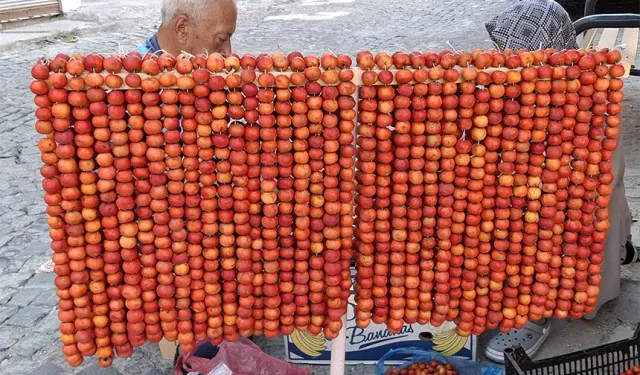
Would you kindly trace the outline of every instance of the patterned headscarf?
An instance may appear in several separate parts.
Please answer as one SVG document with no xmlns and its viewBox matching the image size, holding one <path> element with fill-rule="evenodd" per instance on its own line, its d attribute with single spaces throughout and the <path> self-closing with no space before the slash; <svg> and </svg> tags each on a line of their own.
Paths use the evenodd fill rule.
<svg viewBox="0 0 640 375">
<path fill-rule="evenodd" d="M 509 49 L 516 51 L 520 49 L 533 50 L 553 48 L 559 50 L 577 48 L 575 29 L 567 12 L 556 2 L 552 0 L 522 0 L 512 5 L 485 24 L 487 30 L 492 40 L 499 46 L 500 50 Z"/>
</svg>

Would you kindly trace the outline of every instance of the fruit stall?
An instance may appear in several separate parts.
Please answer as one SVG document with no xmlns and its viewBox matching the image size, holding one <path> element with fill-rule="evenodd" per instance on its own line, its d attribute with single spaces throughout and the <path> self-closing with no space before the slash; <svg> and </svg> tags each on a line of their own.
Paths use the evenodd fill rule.
<svg viewBox="0 0 640 375">
<path fill-rule="evenodd" d="M 63 55 L 38 61 L 32 70 L 42 171 L 57 289 L 62 350 L 69 365 L 79 366 L 86 357 L 96 356 L 100 366 L 109 367 L 115 357 L 128 357 L 145 342 L 176 341 L 185 353 L 206 339 L 216 344 L 254 335 L 288 336 L 314 354 L 322 351 L 317 336 L 332 340 L 331 374 L 344 373 L 348 311 L 352 328 L 382 325 L 392 334 L 401 333 L 406 324 L 453 326 L 441 349 L 459 348 L 460 341 L 489 329 L 521 328 L 528 320 L 579 318 L 594 311 L 598 297 L 613 178 L 611 160 L 618 143 L 623 81 L 630 69 L 619 50 L 573 50 L 358 53 L 355 59 L 343 54 L 303 55 L 297 52 L 239 56 L 203 55 Z M 411 366 L 424 373 L 454 373 L 444 364 L 428 362 Z"/>
</svg>

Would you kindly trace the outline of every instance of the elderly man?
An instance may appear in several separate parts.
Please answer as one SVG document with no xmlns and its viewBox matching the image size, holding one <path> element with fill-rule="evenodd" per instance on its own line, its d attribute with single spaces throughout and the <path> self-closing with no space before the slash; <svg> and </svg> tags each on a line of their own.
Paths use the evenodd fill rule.
<svg viewBox="0 0 640 375">
<path fill-rule="evenodd" d="M 149 38 L 138 50 L 142 55 L 146 53 L 155 53 L 161 50 L 172 54 L 176 56 L 182 52 L 194 54 L 218 52 L 225 56 L 231 54 L 231 39 L 236 27 L 237 11 L 235 0 L 163 0 L 161 12 L 162 18 L 162 23 L 156 34 Z"/>
<path fill-rule="evenodd" d="M 153 53 L 165 51 L 176 56 L 183 52 L 194 54 L 218 52 L 225 56 L 231 55 L 231 38 L 236 29 L 237 11 L 235 0 L 163 0 L 161 11 L 162 23 L 155 35 L 146 40 L 137 50 L 140 54 Z M 199 357 L 212 358 L 217 354 L 217 348 L 209 343 L 204 343 L 197 348 L 195 355 Z"/>
</svg>

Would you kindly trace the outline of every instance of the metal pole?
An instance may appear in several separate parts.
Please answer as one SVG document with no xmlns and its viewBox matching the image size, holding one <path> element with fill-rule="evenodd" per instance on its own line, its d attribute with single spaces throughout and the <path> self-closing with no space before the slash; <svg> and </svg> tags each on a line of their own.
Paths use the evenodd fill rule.
<svg viewBox="0 0 640 375">
<path fill-rule="evenodd" d="M 587 16 L 595 14 L 595 12 L 597 0 L 586 0 L 585 7 L 584 16 Z"/>
<path fill-rule="evenodd" d="M 342 327 L 337 338 L 332 341 L 330 367 L 330 375 L 344 375 L 345 371 L 346 343 L 346 334 L 347 318 L 346 314 L 342 318 Z M 357 84 L 355 93 L 352 96 L 356 104 L 354 109 L 358 114 L 359 102 L 359 90 L 360 86 Z M 358 119 L 357 116 L 354 120 L 355 124 L 353 132 L 354 136 L 354 147 L 357 143 L 357 133 Z M 361 79 L 359 79 L 360 84 L 361 84 Z"/>
<path fill-rule="evenodd" d="M 345 371 L 346 340 L 346 327 L 347 323 L 346 318 L 346 314 L 342 318 L 342 327 L 337 338 L 332 341 L 331 350 L 330 371 L 330 375 L 344 375 Z"/>
</svg>

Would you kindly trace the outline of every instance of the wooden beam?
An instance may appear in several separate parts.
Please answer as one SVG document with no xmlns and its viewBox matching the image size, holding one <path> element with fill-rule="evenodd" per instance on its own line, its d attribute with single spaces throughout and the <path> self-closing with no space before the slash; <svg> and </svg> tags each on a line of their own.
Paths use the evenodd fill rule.
<svg viewBox="0 0 640 375">
<path fill-rule="evenodd" d="M 357 67 L 352 69 L 354 76 L 350 81 L 357 86 L 364 86 L 362 76 L 365 71 Z M 508 69 L 510 68 L 488 68 L 481 71 L 491 74 L 496 71 L 501 71 L 505 72 L 514 71 L 521 71 L 523 68 Z M 100 87 L 107 89 L 116 89 L 121 90 L 140 89 L 140 87 L 131 87 L 124 83 L 119 87 L 108 87 L 104 84 Z M 289 77 L 294 73 L 290 71 L 269 71 L 276 77 L 280 75 Z M 135 73 L 143 80 L 150 78 L 157 78 L 161 75 L 151 76 L 145 73 Z M 211 76 L 219 76 L 224 78 L 234 73 L 223 72 L 219 73 L 210 73 Z M 324 86 L 336 86 L 341 82 L 333 83 L 326 83 L 321 79 L 316 82 Z M 621 63 L 625 69 L 625 74 L 622 78 L 628 76 L 630 65 L 625 63 Z M 131 73 L 123 72 L 115 74 L 124 80 Z M 182 75 L 173 70 L 171 73 L 177 77 L 188 76 L 193 76 L 190 74 Z M 394 78 L 399 69 L 394 68 L 387 70 L 393 73 Z M 169 87 L 161 87 L 161 89 L 178 89 L 179 87 L 174 85 Z M 444 78 L 435 81 L 428 80 L 423 83 L 436 82 L 445 82 Z M 457 66 L 452 68 L 461 72 L 463 68 Z M 107 72 L 99 73 L 104 77 L 111 75 Z M 399 85 L 395 79 L 388 85 Z M 79 77 L 84 78 L 90 73 L 85 72 Z M 75 78 L 67 73 L 67 79 Z M 412 68 L 405 69 L 411 71 L 417 70 Z M 378 81 L 375 85 L 384 85 Z M 383 70 L 375 69 L 373 71 L 380 72 Z M 462 82 L 462 79 L 458 79 L 456 83 Z M 411 81 L 410 84 L 415 84 L 415 81 Z M 261 72 L 257 72 L 258 77 Z M 69 86 L 65 87 L 70 90 Z M 258 83 L 257 78 L 255 83 Z M 293 87 L 295 85 L 289 85 Z"/>
<path fill-rule="evenodd" d="M 640 29 L 636 28 L 632 29 L 628 28 L 624 30 L 623 39 L 624 47 L 622 55 L 623 56 L 622 61 L 631 65 L 635 65 L 636 60 L 637 56 L 637 51 L 640 32 Z"/>
<path fill-rule="evenodd" d="M 178 346 L 178 342 L 170 342 L 164 338 L 160 341 L 159 345 L 161 353 L 162 358 L 165 360 L 172 360 L 175 358 L 176 350 Z"/>
<path fill-rule="evenodd" d="M 589 30 L 585 32 L 584 36 L 581 41 L 579 47 L 585 49 L 590 49 L 593 44 L 594 39 L 598 29 L 589 29 Z"/>
<path fill-rule="evenodd" d="M 598 42 L 596 49 L 603 49 L 605 48 L 612 49 L 616 46 L 616 42 L 619 31 L 619 29 L 613 29 L 607 28 L 609 29 L 604 29 L 602 34 Z"/>
</svg>

